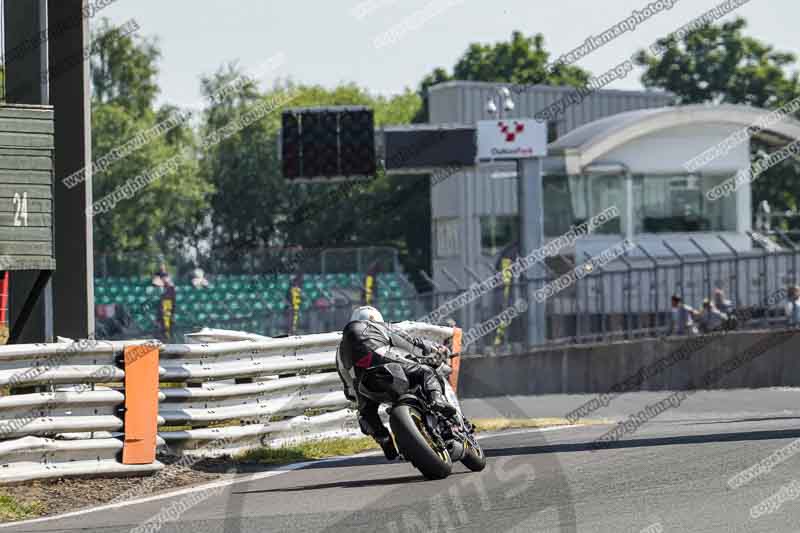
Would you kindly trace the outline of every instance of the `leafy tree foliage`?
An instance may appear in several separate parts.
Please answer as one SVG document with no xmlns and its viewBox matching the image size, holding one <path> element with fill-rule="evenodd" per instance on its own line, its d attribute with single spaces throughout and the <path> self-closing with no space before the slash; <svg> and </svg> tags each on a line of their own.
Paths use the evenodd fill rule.
<svg viewBox="0 0 800 533">
<path fill-rule="evenodd" d="M 217 189 L 211 200 L 211 254 L 232 266 L 244 260 L 248 254 L 259 254 L 269 247 L 301 246 L 307 248 L 387 244 L 407 251 L 406 241 L 411 238 L 408 224 L 389 224 L 390 219 L 416 216 L 417 204 L 395 206 L 392 212 L 375 208 L 403 195 L 402 184 L 389 185 L 391 180 L 381 175 L 367 182 L 291 184 L 283 179 L 277 155 L 280 116 L 280 108 L 201 155 L 201 172 Z M 203 92 L 210 103 L 204 114 L 203 130 L 209 131 L 236 120 L 260 101 L 282 102 L 291 97 L 290 106 L 366 105 L 373 108 L 377 125 L 408 123 L 419 110 L 419 98 L 411 92 L 389 98 L 374 96 L 353 84 L 343 85 L 333 89 L 283 83 L 261 94 L 256 83 L 239 84 L 246 75 L 235 66 L 230 65 L 203 81 Z M 235 83 L 242 89 L 233 93 L 221 89 Z M 404 256 L 420 256 L 404 252 Z"/>
<path fill-rule="evenodd" d="M 425 97 L 430 86 L 452 80 L 495 82 L 523 85 L 537 84 L 552 85 L 585 86 L 590 77 L 590 73 L 576 66 L 559 64 L 551 69 L 546 68 L 550 57 L 544 46 L 544 36 L 540 33 L 528 38 L 518 31 L 513 31 L 509 41 L 490 44 L 472 43 L 454 66 L 451 74 L 445 69 L 440 67 L 435 69 L 422 80 L 419 91 L 421 96 Z M 419 123 L 427 120 L 427 105 L 416 119 Z"/>
<path fill-rule="evenodd" d="M 94 218 L 95 253 L 112 255 L 140 253 L 130 264 L 141 263 L 141 256 L 172 255 L 194 232 L 194 224 L 201 220 L 212 187 L 199 176 L 194 150 L 194 134 L 189 123 L 185 122 L 163 135 L 155 136 L 144 145 L 93 176 L 93 193 L 95 201 L 102 198 L 129 180 L 150 171 L 168 159 L 183 154 L 178 169 L 151 183 L 132 197 L 121 201 L 113 209 Z M 122 36 L 105 20 L 98 26 L 96 40 L 96 52 L 92 60 L 93 101 L 92 106 L 92 153 L 95 161 L 176 113 L 179 109 L 169 106 L 154 110 L 154 100 L 158 93 L 157 79 L 159 51 L 156 43 L 131 36 Z"/>
<path fill-rule="evenodd" d="M 746 21 L 740 17 L 730 22 L 705 26 L 689 33 L 680 42 L 673 38 L 658 41 L 665 51 L 659 58 L 641 51 L 637 59 L 639 64 L 648 67 L 641 80 L 645 86 L 664 89 L 674 93 L 681 104 L 702 103 L 721 103 L 750 105 L 768 109 L 778 108 L 800 96 L 800 82 L 796 71 L 790 72 L 795 66 L 796 57 L 790 53 L 779 51 L 767 44 L 745 35 Z M 753 206 L 766 199 L 774 209 L 797 209 L 800 196 L 799 166 L 797 161 L 788 160 L 770 169 L 753 183 Z M 777 149 L 755 138 L 753 144 L 754 157 Z"/>
</svg>

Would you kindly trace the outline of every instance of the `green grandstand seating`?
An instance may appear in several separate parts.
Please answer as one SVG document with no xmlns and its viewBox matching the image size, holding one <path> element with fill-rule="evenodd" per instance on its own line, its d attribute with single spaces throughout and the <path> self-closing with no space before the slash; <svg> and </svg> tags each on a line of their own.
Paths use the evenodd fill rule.
<svg viewBox="0 0 800 533">
<path fill-rule="evenodd" d="M 284 313 L 289 309 L 288 291 L 292 284 L 293 276 L 288 274 L 268 275 L 212 275 L 208 278 L 211 282 L 208 288 L 196 289 L 186 280 L 176 286 L 176 303 L 175 322 L 190 327 L 196 327 L 201 325 L 227 327 L 237 324 L 239 329 L 248 329 L 266 334 L 277 334 L 265 331 L 276 327 L 276 323 L 263 320 L 263 314 Z M 162 290 L 151 285 L 149 275 L 127 278 L 109 277 L 96 279 L 95 293 L 98 304 L 117 303 L 132 307 L 134 311 L 133 319 L 144 327 L 152 327 L 153 317 L 138 310 L 150 303 L 156 309 Z M 377 280 L 375 305 L 380 306 L 387 320 L 396 321 L 412 319 L 412 300 L 414 292 L 398 273 L 380 273 Z M 364 273 L 324 273 L 303 275 L 301 309 L 307 312 L 319 298 L 333 299 L 334 289 L 359 290 L 363 287 Z"/>
</svg>

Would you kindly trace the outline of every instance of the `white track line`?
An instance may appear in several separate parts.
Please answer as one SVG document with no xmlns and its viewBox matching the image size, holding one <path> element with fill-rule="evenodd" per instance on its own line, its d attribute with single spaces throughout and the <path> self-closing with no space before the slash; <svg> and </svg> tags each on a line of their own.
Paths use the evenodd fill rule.
<svg viewBox="0 0 800 533">
<path fill-rule="evenodd" d="M 70 518 L 87 514 L 141 504 L 221 487 L 231 486 L 240 483 L 261 480 L 304 468 L 316 464 L 341 462 L 355 458 L 381 455 L 382 452 L 373 451 L 349 456 L 335 457 L 286 465 L 276 470 L 250 474 L 245 474 L 230 479 L 220 480 L 205 484 L 181 489 L 152 496 L 89 508 L 63 514 L 23 521 L 0 524 L 0 529 L 28 525 L 50 521 Z M 581 427 L 586 426 L 570 425 L 541 428 L 530 428 L 482 434 L 476 437 L 480 440 L 503 436 L 510 436 L 535 432 L 542 432 Z"/>
</svg>

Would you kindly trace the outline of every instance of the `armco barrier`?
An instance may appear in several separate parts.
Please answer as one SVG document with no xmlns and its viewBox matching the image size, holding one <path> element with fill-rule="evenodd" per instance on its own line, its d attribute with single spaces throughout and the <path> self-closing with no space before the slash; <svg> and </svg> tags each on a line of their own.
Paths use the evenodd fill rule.
<svg viewBox="0 0 800 533">
<path fill-rule="evenodd" d="M 243 332 L 204 330 L 192 336 L 201 344 L 160 345 L 155 341 L 70 341 L 65 338 L 54 344 L 0 346 L 0 386 L 9 388 L 12 395 L 0 397 L 0 485 L 56 477 L 91 475 L 126 475 L 151 473 L 164 467 L 155 457 L 156 449 L 199 457 L 229 455 L 258 447 L 358 433 L 358 426 L 335 371 L 335 355 L 341 336 L 340 332 L 272 339 Z M 460 329 L 407 322 L 395 325 L 412 334 L 439 342 L 449 341 L 458 349 Z"/>
<path fill-rule="evenodd" d="M 162 388 L 163 399 L 158 412 L 167 425 L 159 434 L 173 451 L 188 455 L 210 456 L 227 455 L 263 446 L 273 446 L 292 441 L 358 434 L 358 426 L 335 369 L 335 356 L 341 337 L 340 332 L 260 340 L 241 332 L 205 330 L 193 336 L 208 341 L 204 344 L 168 345 L 161 349 L 161 382 L 196 384 L 203 381 L 203 387 Z M 395 325 L 411 334 L 439 342 L 458 341 L 461 329 L 405 321 Z M 249 340 L 228 340 L 243 337 Z M 305 416 L 312 410 L 315 416 Z"/>
<path fill-rule="evenodd" d="M 121 438 L 125 429 L 122 408 L 127 398 L 122 383 L 125 378 L 123 354 L 127 347 L 157 346 L 157 341 L 104 342 L 87 340 L 45 344 L 0 346 L 0 385 L 8 388 L 12 395 L 0 397 L 0 483 L 12 483 L 30 480 L 78 475 L 119 475 L 149 473 L 163 467 L 157 460 L 138 465 L 126 465 L 119 461 L 123 443 Z M 38 388 L 41 392 L 27 392 L 32 388 Z"/>
</svg>

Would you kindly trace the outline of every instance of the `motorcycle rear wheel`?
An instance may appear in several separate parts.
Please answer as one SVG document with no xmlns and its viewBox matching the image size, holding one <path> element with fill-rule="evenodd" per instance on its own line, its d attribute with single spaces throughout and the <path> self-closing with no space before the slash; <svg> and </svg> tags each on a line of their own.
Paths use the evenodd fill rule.
<svg viewBox="0 0 800 533">
<path fill-rule="evenodd" d="M 390 424 L 398 449 L 405 459 L 409 461 L 428 479 L 444 479 L 452 472 L 452 461 L 447 450 L 436 445 L 429 434 L 423 421 L 422 414 L 415 408 L 405 405 L 401 405 L 392 409 L 390 417 Z"/>
</svg>

